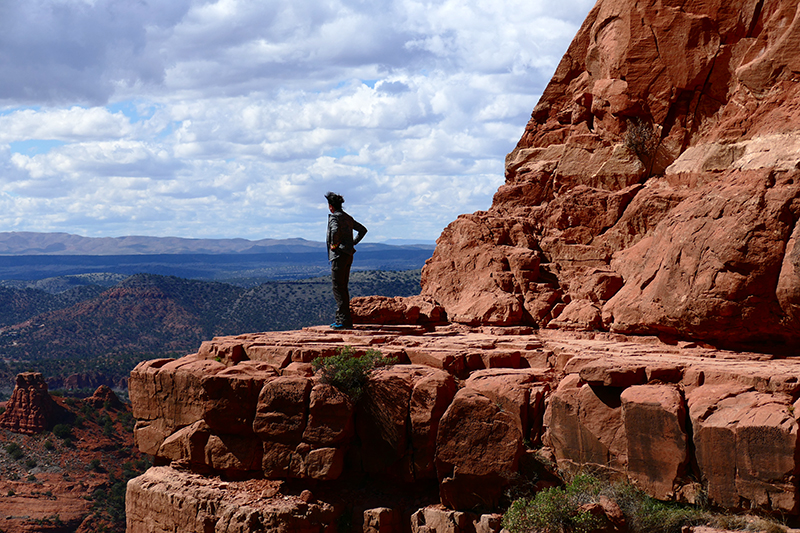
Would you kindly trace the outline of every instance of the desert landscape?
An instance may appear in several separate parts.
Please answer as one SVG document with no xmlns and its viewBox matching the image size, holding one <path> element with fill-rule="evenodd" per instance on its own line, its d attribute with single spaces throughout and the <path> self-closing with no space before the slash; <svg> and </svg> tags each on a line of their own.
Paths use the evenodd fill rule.
<svg viewBox="0 0 800 533">
<path fill-rule="evenodd" d="M 139 362 L 129 376 L 133 442 L 153 466 L 126 483 L 125 526 L 128 533 L 295 531 L 313 532 L 524 533 L 535 531 L 631 532 L 788 531 L 800 524 L 800 421 L 800 47 L 800 7 L 789 1 L 598 0 L 575 37 L 505 164 L 505 179 L 488 210 L 461 215 L 444 230 L 422 271 L 419 295 L 354 297 L 354 329 L 336 332 L 324 326 L 212 336 L 187 354 Z M 0 416 L 0 426 L 13 419 L 10 409 Z M 632 514 L 633 497 L 646 505 Z M 13 392 L 33 389 L 23 380 Z M 539 522 L 549 508 L 552 522 Z M 77 531 L 93 531 L 87 521 Z"/>
</svg>

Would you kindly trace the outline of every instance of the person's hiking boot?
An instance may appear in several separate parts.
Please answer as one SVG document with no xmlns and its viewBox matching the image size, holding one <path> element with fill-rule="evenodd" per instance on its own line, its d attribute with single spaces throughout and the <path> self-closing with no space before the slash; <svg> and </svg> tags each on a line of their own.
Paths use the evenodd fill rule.
<svg viewBox="0 0 800 533">
<path fill-rule="evenodd" d="M 332 323 L 330 326 L 330 328 L 336 330 L 340 330 L 347 329 L 343 324 L 337 323 Z"/>
</svg>

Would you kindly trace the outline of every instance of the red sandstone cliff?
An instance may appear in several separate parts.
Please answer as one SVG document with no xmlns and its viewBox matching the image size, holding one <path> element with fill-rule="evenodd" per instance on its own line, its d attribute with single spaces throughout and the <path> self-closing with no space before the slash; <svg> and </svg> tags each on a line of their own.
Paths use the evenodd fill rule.
<svg viewBox="0 0 800 533">
<path fill-rule="evenodd" d="M 800 8 L 796 2 L 662 0 L 655 2 L 600 0 L 588 16 L 534 110 L 522 138 L 506 159 L 506 178 L 488 211 L 461 216 L 443 231 L 435 253 L 423 271 L 422 292 L 443 304 L 450 320 L 470 324 L 534 324 L 550 327 L 683 336 L 719 342 L 800 343 L 800 112 Z"/>
</svg>

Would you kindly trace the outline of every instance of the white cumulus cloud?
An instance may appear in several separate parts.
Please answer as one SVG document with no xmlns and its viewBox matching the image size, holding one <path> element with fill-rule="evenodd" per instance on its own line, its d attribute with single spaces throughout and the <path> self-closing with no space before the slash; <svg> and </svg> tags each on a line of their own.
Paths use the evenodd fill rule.
<svg viewBox="0 0 800 533">
<path fill-rule="evenodd" d="M 487 208 L 503 176 L 503 157 L 514 147 L 546 83 L 592 4 L 589 0 L 509 0 L 501 3 L 488 0 L 319 0 L 123 2 L 119 0 L 34 0 L 0 3 L 0 209 L 1 230 L 62 231 L 94 236 L 147 235 L 197 237 L 301 237 L 322 241 L 327 210 L 322 195 L 332 189 L 346 196 L 345 208 L 370 228 L 369 241 L 399 238 L 432 241 L 458 214 Z"/>
</svg>

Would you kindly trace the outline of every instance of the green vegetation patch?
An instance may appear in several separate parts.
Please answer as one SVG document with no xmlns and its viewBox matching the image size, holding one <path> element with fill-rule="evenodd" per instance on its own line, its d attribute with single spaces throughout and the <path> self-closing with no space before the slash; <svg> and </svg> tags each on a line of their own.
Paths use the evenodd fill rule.
<svg viewBox="0 0 800 533">
<path fill-rule="evenodd" d="M 355 352 L 351 346 L 344 346 L 333 356 L 315 359 L 312 363 L 313 370 L 320 373 L 322 382 L 333 386 L 351 398 L 354 402 L 358 401 L 363 394 L 372 371 L 379 367 L 396 364 L 398 359 L 391 357 L 384 357 L 379 350 L 368 349 L 364 355 L 356 356 Z"/>
<path fill-rule="evenodd" d="M 572 532 L 577 533 L 586 533 L 603 527 L 604 519 L 586 510 L 578 509 L 582 505 L 589 503 L 600 494 L 600 483 L 595 479 L 586 475 L 577 475 L 571 482 L 562 487 L 552 487 L 541 490 L 531 499 L 521 498 L 513 502 L 503 518 L 503 527 L 513 533 L 527 533 L 531 532 L 554 533 Z"/>
<path fill-rule="evenodd" d="M 5 450 L 11 458 L 17 461 L 24 457 L 24 452 L 20 446 L 16 442 L 12 442 L 5 445 Z"/>
<path fill-rule="evenodd" d="M 511 533 L 586 533 L 604 528 L 609 525 L 604 515 L 592 514 L 587 504 L 598 503 L 603 496 L 616 503 L 624 515 L 628 533 L 679 533 L 687 526 L 706 525 L 721 529 L 755 531 L 766 531 L 770 533 L 780 533 L 786 531 L 785 527 L 767 518 L 716 513 L 698 507 L 656 500 L 628 483 L 605 483 L 590 475 L 580 473 L 563 486 L 543 489 L 530 498 L 520 498 L 514 501 L 503 517 L 502 526 Z"/>
</svg>

